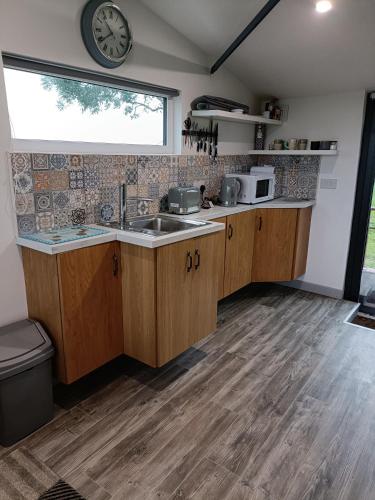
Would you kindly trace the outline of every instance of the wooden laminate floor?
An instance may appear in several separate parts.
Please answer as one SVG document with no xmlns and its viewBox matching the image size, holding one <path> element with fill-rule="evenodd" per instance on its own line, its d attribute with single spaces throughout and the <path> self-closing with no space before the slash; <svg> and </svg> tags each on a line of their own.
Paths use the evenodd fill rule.
<svg viewBox="0 0 375 500">
<path fill-rule="evenodd" d="M 66 390 L 58 390 L 56 396 L 60 404 L 54 421 L 11 449 L 0 449 L 0 498 L 32 500 L 59 478 L 63 478 L 89 500 L 149 500 L 153 499 L 274 500 L 371 500 L 375 497 L 375 332 L 342 323 L 354 304 L 277 286 L 258 286 L 249 288 L 221 303 L 219 309 L 219 327 L 217 332 L 161 370 L 151 369 L 127 359 L 120 360 L 109 372 L 104 370 Z"/>
</svg>

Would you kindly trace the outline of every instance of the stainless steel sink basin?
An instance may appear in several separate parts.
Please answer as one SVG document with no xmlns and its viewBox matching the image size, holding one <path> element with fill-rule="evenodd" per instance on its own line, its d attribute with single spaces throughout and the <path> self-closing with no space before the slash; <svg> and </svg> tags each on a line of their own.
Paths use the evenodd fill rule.
<svg viewBox="0 0 375 500">
<path fill-rule="evenodd" d="M 169 234 L 180 231 L 192 229 L 209 225 L 209 222 L 188 220 L 184 220 L 162 215 L 155 215 L 150 216 L 141 216 L 127 221 L 123 227 L 119 222 L 101 223 L 100 225 L 117 229 L 136 232 L 153 236 L 160 236 Z"/>
</svg>

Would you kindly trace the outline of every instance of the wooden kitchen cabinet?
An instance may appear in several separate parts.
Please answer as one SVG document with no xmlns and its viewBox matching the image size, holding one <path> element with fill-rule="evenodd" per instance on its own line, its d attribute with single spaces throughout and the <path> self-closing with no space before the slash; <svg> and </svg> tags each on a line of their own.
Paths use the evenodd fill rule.
<svg viewBox="0 0 375 500">
<path fill-rule="evenodd" d="M 123 340 L 122 317 L 120 251 L 118 242 L 111 242 L 55 255 L 48 255 L 26 248 L 22 249 L 26 285 L 29 316 L 41 322 L 46 328 L 54 343 L 56 350 L 56 368 L 58 379 L 65 383 L 71 383 L 123 353 Z"/>
<path fill-rule="evenodd" d="M 311 214 L 311 207 L 304 209 L 257 209 L 252 275 L 252 282 L 266 282 L 289 281 L 305 272 Z"/>
<path fill-rule="evenodd" d="M 123 290 L 124 349 L 126 354 L 154 367 L 160 367 L 183 352 L 199 340 L 213 332 L 216 328 L 217 312 L 218 270 L 217 247 L 217 233 L 152 249 L 142 248 L 127 244 L 122 244 Z"/>
<path fill-rule="evenodd" d="M 252 279 L 252 268 L 254 237 L 255 211 L 247 211 L 227 217 L 226 232 L 225 267 L 224 268 L 224 296 L 227 296 L 250 283 Z"/>
</svg>

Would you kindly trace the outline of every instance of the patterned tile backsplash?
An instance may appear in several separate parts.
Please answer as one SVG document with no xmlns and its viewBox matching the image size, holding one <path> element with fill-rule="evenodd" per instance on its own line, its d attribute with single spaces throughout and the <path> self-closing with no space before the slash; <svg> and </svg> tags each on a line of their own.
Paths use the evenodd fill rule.
<svg viewBox="0 0 375 500">
<path fill-rule="evenodd" d="M 106 220 L 118 220 L 119 214 L 118 186 L 124 181 L 127 185 L 127 213 L 129 217 L 156 213 L 165 209 L 164 197 L 172 186 L 206 185 L 206 195 L 210 197 L 218 194 L 223 175 L 227 173 L 248 172 L 253 165 L 274 165 L 276 169 L 276 195 L 294 198 L 315 198 L 319 171 L 319 157 L 288 157 L 245 155 L 220 156 L 214 161 L 203 155 L 186 156 L 152 155 L 147 156 L 121 155 L 76 155 L 33 153 L 11 153 L 10 158 L 15 195 L 15 203 L 19 234 L 29 234 L 36 231 L 45 231 L 54 227 L 61 227 L 73 224 L 88 224 Z"/>
</svg>

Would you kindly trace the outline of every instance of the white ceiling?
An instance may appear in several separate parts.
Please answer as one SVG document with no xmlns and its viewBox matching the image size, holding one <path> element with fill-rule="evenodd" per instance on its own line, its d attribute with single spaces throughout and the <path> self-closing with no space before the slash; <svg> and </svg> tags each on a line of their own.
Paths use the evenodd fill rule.
<svg viewBox="0 0 375 500">
<path fill-rule="evenodd" d="M 240 78 L 256 94 L 282 97 L 320 95 L 343 91 L 362 89 L 375 90 L 375 0 L 332 0 L 335 9 L 325 14 L 315 13 L 315 0 L 281 0 L 269 15 L 227 61 L 224 65 Z M 142 0 L 149 8 L 202 49 L 213 63 L 224 51 L 267 1 L 261 0 Z"/>
</svg>

